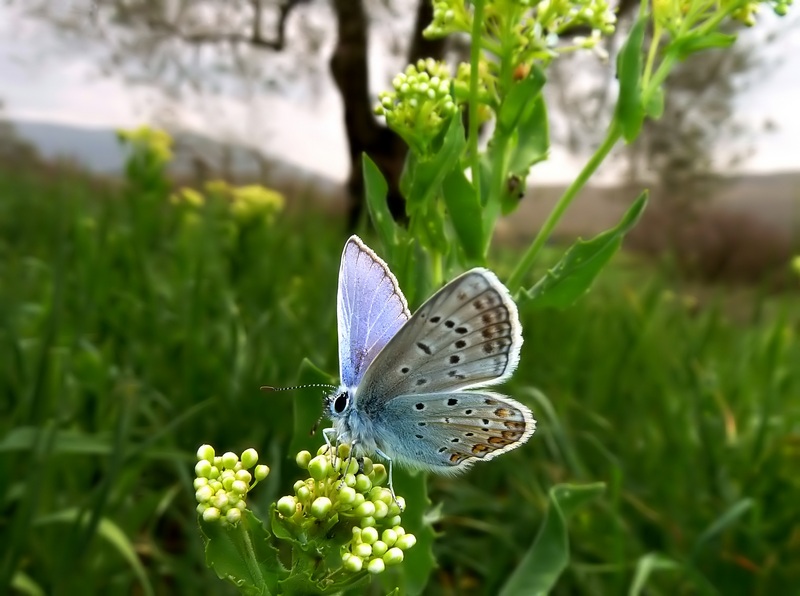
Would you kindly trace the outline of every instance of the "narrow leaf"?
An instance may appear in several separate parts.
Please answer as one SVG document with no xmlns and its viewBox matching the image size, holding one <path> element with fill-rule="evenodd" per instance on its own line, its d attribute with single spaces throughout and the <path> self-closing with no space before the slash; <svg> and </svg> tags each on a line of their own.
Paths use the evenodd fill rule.
<svg viewBox="0 0 800 596">
<path fill-rule="evenodd" d="M 642 91 L 641 83 L 642 69 L 642 48 L 647 21 L 646 15 L 640 15 L 630 32 L 618 55 L 617 68 L 617 75 L 619 82 L 619 95 L 616 107 L 615 117 L 622 129 L 624 139 L 629 143 L 637 137 L 642 126 L 645 114 L 641 99 Z"/>
<path fill-rule="evenodd" d="M 455 168 L 444 178 L 442 189 L 445 203 L 456 234 L 467 258 L 477 261 L 483 261 L 483 232 L 482 211 L 475 191 L 462 170 Z"/>
<path fill-rule="evenodd" d="M 530 290 L 522 290 L 520 299 L 525 298 L 532 300 L 535 306 L 539 308 L 549 307 L 566 308 L 586 292 L 600 272 L 620 247 L 624 236 L 638 221 L 647 203 L 647 193 L 643 192 L 616 226 L 587 241 L 579 240 L 568 250 L 554 268 L 550 270 Z"/>
<path fill-rule="evenodd" d="M 513 149 L 509 161 L 509 172 L 517 175 L 524 179 L 533 165 L 547 159 L 549 151 L 549 129 L 546 105 L 543 96 L 539 95 L 532 101 L 531 109 L 520 122 L 516 130 L 516 144 Z"/>
<path fill-rule="evenodd" d="M 726 34 L 716 31 L 701 36 L 696 35 L 680 38 L 667 49 L 676 52 L 679 59 L 684 60 L 692 54 L 708 49 L 721 48 L 726 48 L 732 45 L 736 40 L 738 36 L 731 34 Z"/>
<path fill-rule="evenodd" d="M 657 571 L 664 570 L 675 570 L 681 567 L 678 563 L 667 557 L 658 553 L 649 553 L 641 557 L 637 562 L 635 575 L 628 594 L 631 596 L 639 596 L 646 585 L 650 575 Z"/>
<path fill-rule="evenodd" d="M 28 575 L 20 571 L 16 571 L 11 581 L 11 587 L 18 593 L 27 596 L 45 596 L 45 591 Z"/>
<path fill-rule="evenodd" d="M 513 133 L 519 124 L 527 119 L 545 83 L 545 76 L 541 68 L 534 66 L 527 77 L 514 83 L 509 90 L 498 111 L 496 134 L 509 135 Z"/>
<path fill-rule="evenodd" d="M 389 210 L 387 200 L 388 186 L 384 177 L 377 166 L 365 152 L 362 157 L 362 162 L 365 192 L 367 205 L 370 217 L 385 247 L 389 248 L 397 246 L 400 231 Z"/>
<path fill-rule="evenodd" d="M 534 542 L 502 589 L 501 596 L 533 596 L 547 593 L 554 588 L 559 577 L 569 563 L 569 541 L 567 529 L 567 520 L 577 509 L 598 496 L 605 490 L 605 485 L 600 483 L 585 485 L 558 485 L 549 490 L 550 503 L 544 522 Z"/>
<path fill-rule="evenodd" d="M 705 545 L 714 539 L 728 528 L 734 524 L 748 511 L 752 508 L 754 504 L 753 500 L 749 498 L 739 500 L 720 516 L 698 537 L 692 550 L 692 558 L 696 558 Z"/>
</svg>

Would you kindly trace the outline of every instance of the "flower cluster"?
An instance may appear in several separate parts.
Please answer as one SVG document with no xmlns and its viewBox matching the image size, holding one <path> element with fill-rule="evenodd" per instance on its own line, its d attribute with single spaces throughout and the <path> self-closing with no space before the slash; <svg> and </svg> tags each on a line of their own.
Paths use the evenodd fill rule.
<svg viewBox="0 0 800 596">
<path fill-rule="evenodd" d="M 201 209 L 206 203 L 208 198 L 214 198 L 219 200 L 239 223 L 254 223 L 263 222 L 269 224 L 273 224 L 276 214 L 283 210 L 285 205 L 285 198 L 280 192 L 256 184 L 240 186 L 233 186 L 222 180 L 211 180 L 205 184 L 205 193 L 189 187 L 182 188 L 171 196 L 172 204 L 193 209 Z"/>
<path fill-rule="evenodd" d="M 258 455 L 255 449 L 246 449 L 239 458 L 234 452 L 227 452 L 221 456 L 215 456 L 215 450 L 209 445 L 202 445 L 197 452 L 198 461 L 195 467 L 196 477 L 194 481 L 195 495 L 198 503 L 197 510 L 205 522 L 220 521 L 224 523 L 235 524 L 241 519 L 242 513 L 246 508 L 245 500 L 248 492 L 260 481 L 268 477 L 269 469 L 266 465 L 257 465 Z M 254 468 L 252 473 L 248 470 Z"/>
<path fill-rule="evenodd" d="M 401 515 L 404 505 L 403 497 L 393 497 L 392 492 L 383 486 L 388 478 L 383 464 L 373 464 L 367 457 L 360 461 L 350 457 L 349 445 L 340 445 L 335 456 L 330 455 L 332 450 L 327 445 L 320 448 L 315 458 L 307 451 L 301 451 L 296 458 L 298 465 L 309 472 L 309 478 L 295 483 L 294 494 L 278 499 L 276 510 L 285 521 L 303 531 L 307 528 L 345 524 L 351 528 L 352 537 L 341 549 L 343 568 L 355 574 L 363 569 L 375 574 L 383 572 L 386 566 L 397 564 L 403 560 L 403 552 L 416 544 L 415 535 L 406 533 L 401 524 Z"/>
<path fill-rule="evenodd" d="M 172 147 L 173 141 L 170 135 L 165 131 L 147 126 L 142 126 L 135 129 L 117 131 L 117 136 L 120 141 L 131 146 L 135 151 L 145 153 L 151 156 L 154 161 L 162 165 L 169 163 L 172 158 Z"/>
<path fill-rule="evenodd" d="M 404 139 L 410 147 L 414 148 L 418 153 L 425 154 L 431 142 L 458 110 L 450 91 L 451 81 L 450 71 L 445 63 L 427 59 L 410 65 L 393 79 L 393 90 L 379 93 L 379 104 L 375 109 L 375 114 L 384 116 L 388 125 Z"/>
</svg>

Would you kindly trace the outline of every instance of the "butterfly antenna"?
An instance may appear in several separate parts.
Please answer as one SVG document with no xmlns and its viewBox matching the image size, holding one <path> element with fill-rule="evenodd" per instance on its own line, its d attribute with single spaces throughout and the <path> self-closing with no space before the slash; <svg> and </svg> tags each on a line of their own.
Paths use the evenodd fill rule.
<svg viewBox="0 0 800 596">
<path fill-rule="evenodd" d="M 280 391 L 295 390 L 299 389 L 320 387 L 332 390 L 334 390 L 338 387 L 330 384 L 305 384 L 295 386 L 285 387 L 261 386 L 260 390 L 267 392 L 275 392 Z"/>
</svg>

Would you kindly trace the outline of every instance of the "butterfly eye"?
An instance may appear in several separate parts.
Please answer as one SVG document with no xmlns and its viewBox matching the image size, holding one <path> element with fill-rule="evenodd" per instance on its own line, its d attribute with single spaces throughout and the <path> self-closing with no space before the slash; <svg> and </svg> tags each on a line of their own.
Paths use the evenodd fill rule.
<svg viewBox="0 0 800 596">
<path fill-rule="evenodd" d="M 348 392 L 341 392 L 336 398 L 333 405 L 334 411 L 339 414 L 343 412 L 347 406 L 349 399 Z"/>
</svg>

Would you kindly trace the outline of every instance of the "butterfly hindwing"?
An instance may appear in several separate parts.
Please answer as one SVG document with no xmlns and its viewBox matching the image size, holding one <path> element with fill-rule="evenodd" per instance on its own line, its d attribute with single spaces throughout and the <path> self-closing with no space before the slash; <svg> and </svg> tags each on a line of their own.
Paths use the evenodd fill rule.
<svg viewBox="0 0 800 596">
<path fill-rule="evenodd" d="M 356 236 L 352 236 L 345 244 L 340 267 L 337 301 L 337 312 L 339 336 L 340 377 L 344 386 L 353 387 L 359 384 L 365 371 L 379 353 L 410 317 L 406 301 L 395 278 L 384 261 L 380 258 Z"/>
<path fill-rule="evenodd" d="M 517 308 L 504 285 L 487 269 L 475 268 L 457 277 L 432 296 L 394 336 L 385 350 L 366 371 L 359 397 L 360 402 L 375 400 L 381 401 L 403 394 L 428 393 L 486 386 L 502 382 L 510 376 L 518 364 L 522 338 Z"/>
<path fill-rule="evenodd" d="M 459 473 L 477 461 L 486 461 L 524 444 L 535 430 L 535 422 L 528 408 L 512 399 L 492 392 L 465 391 L 461 392 L 402 395 L 387 402 L 374 416 L 375 431 L 380 438 L 378 445 L 394 460 L 407 466 L 433 470 L 442 473 Z"/>
</svg>

